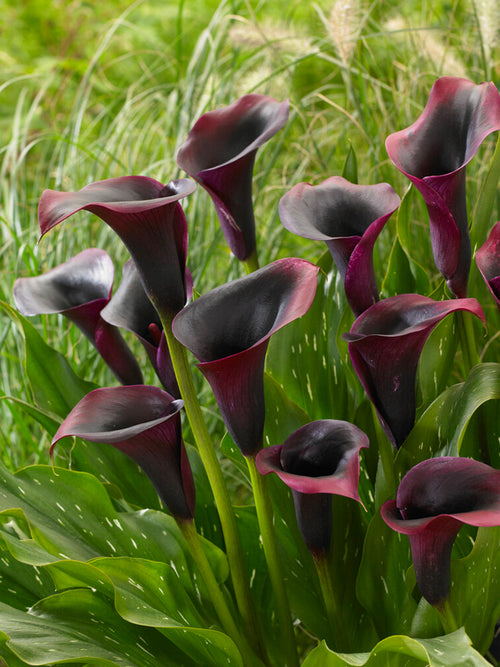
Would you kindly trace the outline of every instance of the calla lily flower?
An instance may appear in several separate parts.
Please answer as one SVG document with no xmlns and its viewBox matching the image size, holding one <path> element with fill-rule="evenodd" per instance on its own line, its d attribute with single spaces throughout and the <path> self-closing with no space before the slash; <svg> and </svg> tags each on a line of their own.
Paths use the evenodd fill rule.
<svg viewBox="0 0 500 667">
<path fill-rule="evenodd" d="M 257 150 L 284 126 L 289 116 L 289 101 L 281 103 L 267 96 L 249 93 L 228 106 L 206 113 L 200 117 L 191 130 L 186 141 L 180 148 L 177 155 L 177 165 L 203 186 L 213 200 L 225 238 L 233 254 L 241 261 L 249 260 L 256 251 L 255 226 L 252 197 L 252 186 L 253 168 Z"/>
<path fill-rule="evenodd" d="M 389 218 L 400 204 L 400 199 L 391 186 L 385 183 L 373 185 L 361 185 L 353 184 L 341 177 L 331 177 L 316 186 L 300 182 L 281 198 L 279 205 L 279 214 L 283 226 L 290 231 L 302 237 L 326 242 L 343 280 L 347 299 L 356 317 L 379 299 L 378 290 L 373 265 L 373 249 L 375 241 Z"/>
<path fill-rule="evenodd" d="M 425 109 L 417 121 L 408 128 L 390 135 L 386 141 L 386 148 L 390 159 L 400 171 L 406 175 L 420 192 L 427 206 L 429 216 L 433 254 L 438 269 L 446 279 L 450 289 L 457 298 L 466 296 L 471 257 L 470 241 L 466 208 L 465 169 L 483 141 L 491 133 L 500 129 L 500 96 L 493 83 L 476 84 L 465 79 L 452 77 L 444 77 L 437 80 L 433 86 Z"/>
<path fill-rule="evenodd" d="M 68 261 L 39 276 L 22 278 L 15 281 L 13 293 L 16 307 L 20 313 L 26 316 L 60 313 L 74 323 L 93 344 L 116 377 L 124 384 L 142 384 L 142 375 L 138 363 L 117 329 L 102 318 L 102 310 L 110 300 L 114 274 L 114 268 L 111 259 L 105 251 L 95 248 L 91 248 L 83 251 Z"/>
<path fill-rule="evenodd" d="M 216 288 L 186 306 L 173 321 L 173 335 L 199 359 L 198 367 L 210 383 L 226 426 L 237 445 L 245 456 L 252 456 L 261 448 L 265 413 L 263 382 L 264 361 L 270 337 L 274 332 L 305 313 L 312 303 L 316 292 L 318 268 L 305 260 L 290 258 L 276 261 L 246 276 Z"/>
<path fill-rule="evenodd" d="M 417 583 L 424 598 L 432 605 L 439 606 L 447 599 L 450 589 L 450 562 L 453 543 L 462 525 L 466 524 L 479 527 L 500 525 L 500 472 L 481 462 L 471 459 L 456 457 L 440 457 L 424 461 L 410 470 L 402 480 L 397 493 L 397 499 L 386 502 L 381 509 L 383 519 L 392 529 L 409 536 Z"/>
<path fill-rule="evenodd" d="M 415 386 L 417 366 L 424 344 L 434 328 L 449 313 L 460 310 L 471 312 L 484 322 L 484 314 L 479 303 L 474 298 L 450 300 L 437 302 L 429 298 L 415 294 L 402 294 L 377 302 L 355 320 L 349 333 L 343 335 L 343 339 L 349 342 L 349 353 L 356 373 L 368 396 L 376 408 L 381 423 L 388 437 L 396 447 L 400 447 L 413 427 L 416 407 Z"/>
<path fill-rule="evenodd" d="M 187 299 L 186 276 L 187 225 L 179 200 L 195 191 L 195 183 L 187 179 L 181 179 L 164 185 L 152 178 L 140 176 L 126 176 L 93 183 L 76 192 L 62 192 L 47 190 L 43 191 L 39 204 L 38 216 L 42 235 L 67 218 L 80 210 L 88 210 L 101 218 L 119 235 L 129 251 L 138 269 L 146 292 L 158 311 L 171 319 L 185 304 Z"/>
<path fill-rule="evenodd" d="M 276 473 L 284 483 L 292 489 L 299 528 L 307 546 L 315 554 L 328 551 L 331 539 L 332 525 L 332 511 L 331 494 L 346 496 L 360 502 L 358 492 L 359 470 L 359 450 L 368 447 L 369 441 L 365 433 L 351 423 L 337 420 L 319 420 L 305 425 L 296 431 L 281 445 L 267 447 L 257 454 L 256 463 L 258 471 L 262 474 Z"/>
<path fill-rule="evenodd" d="M 122 280 L 117 290 L 101 313 L 103 319 L 114 326 L 123 328 L 136 335 L 143 346 L 158 377 L 167 391 L 176 397 L 180 395 L 168 347 L 159 316 L 155 308 L 146 294 L 133 260 L 129 260 L 124 264 Z"/>
<path fill-rule="evenodd" d="M 194 515 L 195 493 L 193 477 L 182 438 L 180 412 L 184 404 L 182 400 L 174 400 L 170 394 L 155 386 L 139 385 L 133 386 L 96 389 L 85 396 L 72 410 L 60 426 L 52 441 L 51 454 L 56 443 L 67 436 L 75 436 L 96 443 L 107 443 L 124 452 L 140 466 L 151 480 L 160 497 L 174 517 L 181 519 L 192 519 Z"/>
<path fill-rule="evenodd" d="M 494 298 L 498 308 L 500 309 L 500 221 L 492 229 L 485 243 L 476 251 L 475 258 L 477 266 Z"/>
</svg>

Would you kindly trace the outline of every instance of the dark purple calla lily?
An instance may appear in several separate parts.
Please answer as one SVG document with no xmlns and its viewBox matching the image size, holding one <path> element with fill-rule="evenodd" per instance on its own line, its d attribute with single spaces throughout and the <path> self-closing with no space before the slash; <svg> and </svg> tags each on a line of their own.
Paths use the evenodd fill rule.
<svg viewBox="0 0 500 667">
<path fill-rule="evenodd" d="M 256 459 L 257 470 L 262 474 L 276 473 L 284 483 L 292 489 L 299 528 L 307 546 L 315 554 L 328 551 L 332 533 L 332 510 L 331 495 L 342 495 L 360 502 L 358 492 L 359 470 L 359 450 L 368 447 L 369 441 L 365 433 L 351 423 L 337 420 L 319 420 L 305 425 L 296 431 L 281 445 L 267 447 L 258 453 Z"/>
<path fill-rule="evenodd" d="M 194 481 L 182 438 L 180 412 L 184 404 L 182 400 L 174 400 L 170 394 L 155 386 L 139 385 L 133 386 L 96 389 L 88 394 L 76 405 L 63 422 L 53 438 L 51 452 L 58 441 L 68 436 L 76 436 L 92 442 L 109 444 L 124 452 L 138 464 L 150 478 L 160 497 L 172 514 L 179 519 L 193 519 L 195 500 Z"/>
<path fill-rule="evenodd" d="M 143 346 L 157 375 L 163 386 L 168 392 L 176 397 L 180 395 L 168 347 L 159 316 L 155 308 L 146 294 L 133 260 L 128 260 L 124 266 L 122 280 L 117 290 L 101 313 L 102 318 L 114 326 L 123 328 L 135 334 Z"/>
<path fill-rule="evenodd" d="M 373 265 L 373 245 L 388 219 L 400 204 L 400 199 L 391 186 L 385 183 L 373 185 L 361 185 L 353 184 L 341 177 L 331 177 L 316 186 L 300 182 L 281 198 L 279 205 L 279 214 L 283 226 L 290 231 L 305 238 L 324 241 L 329 249 L 343 280 L 347 299 L 355 315 L 360 314 L 379 299 L 378 290 Z"/>
<path fill-rule="evenodd" d="M 124 384 L 142 384 L 142 376 L 138 363 L 120 334 L 117 328 L 102 318 L 102 310 L 110 300 L 114 274 L 113 262 L 105 251 L 95 248 L 91 248 L 83 251 L 68 261 L 41 275 L 35 277 L 21 278 L 15 281 L 13 293 L 16 307 L 20 313 L 26 316 L 60 313 L 74 323 L 93 344 L 116 377 Z"/>
<path fill-rule="evenodd" d="M 289 111 L 288 101 L 281 103 L 267 96 L 249 93 L 228 106 L 206 113 L 200 117 L 191 130 L 186 141 L 180 148 L 177 155 L 178 165 L 203 186 L 213 200 L 226 240 L 233 254 L 240 260 L 248 260 L 256 251 L 255 226 L 252 197 L 252 182 L 254 161 L 257 150 L 262 145 L 284 126 L 288 119 Z"/>
<path fill-rule="evenodd" d="M 417 583 L 424 598 L 432 605 L 439 606 L 448 596 L 450 589 L 450 560 L 453 543 L 462 525 L 481 526 L 500 526 L 500 472 L 481 462 L 471 459 L 455 457 L 441 457 L 426 460 L 412 468 L 402 480 L 397 493 L 397 499 L 386 502 L 381 509 L 383 519 L 392 529 L 409 536 Z"/>
<path fill-rule="evenodd" d="M 460 310 L 471 312 L 484 322 L 484 314 L 479 303 L 474 298 L 450 300 L 437 302 L 429 298 L 415 294 L 402 294 L 377 302 L 355 320 L 349 333 L 343 335 L 343 339 L 349 341 L 349 352 L 356 373 L 368 396 L 376 408 L 381 423 L 390 440 L 398 447 L 403 443 L 413 426 L 415 418 L 415 385 L 417 366 L 423 346 L 435 326 L 449 313 Z"/>
<path fill-rule="evenodd" d="M 493 296 L 498 307 L 500 310 L 500 222 L 498 222 L 491 231 L 485 243 L 476 251 L 475 258 L 476 264 Z"/>
<path fill-rule="evenodd" d="M 225 423 L 234 440 L 244 455 L 252 456 L 261 448 L 265 413 L 263 385 L 263 373 L 266 350 L 272 334 L 307 311 L 315 296 L 318 268 L 305 260 L 289 258 L 276 261 L 249 275 L 221 286 L 202 296 L 184 308 L 174 319 L 173 332 L 176 338 L 200 360 L 198 367 L 209 381 Z"/>
<path fill-rule="evenodd" d="M 475 154 L 483 140 L 491 133 L 500 129 L 500 96 L 493 83 L 476 84 L 465 79 L 452 77 L 444 77 L 437 80 L 433 86 L 425 109 L 416 122 L 406 129 L 390 135 L 385 142 L 389 157 L 398 169 L 407 176 L 423 196 L 429 214 L 432 248 L 436 264 L 454 295 L 458 297 L 466 296 L 471 254 L 465 195 L 465 167 Z"/>
<path fill-rule="evenodd" d="M 193 181 L 182 179 L 164 185 L 152 178 L 140 176 L 126 176 L 93 183 L 76 192 L 62 192 L 47 190 L 43 191 L 39 204 L 38 214 L 42 236 L 56 225 L 80 210 L 88 210 L 101 218 L 118 234 L 128 249 L 138 269 L 146 292 L 159 312 L 171 319 L 185 305 L 187 299 L 186 276 L 187 225 L 179 200 L 193 192 L 196 186 Z"/>
</svg>

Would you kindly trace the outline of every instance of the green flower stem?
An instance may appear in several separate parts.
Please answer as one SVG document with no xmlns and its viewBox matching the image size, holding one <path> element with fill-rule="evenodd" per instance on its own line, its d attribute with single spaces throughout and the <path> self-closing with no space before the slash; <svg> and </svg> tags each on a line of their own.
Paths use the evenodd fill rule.
<svg viewBox="0 0 500 667">
<path fill-rule="evenodd" d="M 209 435 L 194 386 L 191 371 L 185 349 L 173 335 L 170 320 L 163 321 L 164 330 L 181 395 L 185 403 L 185 408 L 196 444 L 211 486 L 221 523 L 234 591 L 240 613 L 248 631 L 247 635 L 253 639 L 255 646 L 260 646 L 259 655 L 265 655 L 258 628 L 256 616 L 250 595 L 250 589 L 235 517 L 228 492 L 216 454 Z"/>
<path fill-rule="evenodd" d="M 472 319 L 470 314 L 462 311 L 456 311 L 456 320 L 460 343 L 462 348 L 465 376 L 466 379 L 472 367 L 479 363 L 479 355 L 477 349 Z"/>
<path fill-rule="evenodd" d="M 320 585 L 329 623 L 333 637 L 333 646 L 335 646 L 335 642 L 342 638 L 341 629 L 339 622 L 340 616 L 330 572 L 328 558 L 328 554 L 324 552 L 316 554 L 312 554 L 318 575 Z"/>
<path fill-rule="evenodd" d="M 297 653 L 294 631 L 288 598 L 282 574 L 277 542 L 274 530 L 274 524 L 271 503 L 265 479 L 257 470 L 254 457 L 248 455 L 246 458 L 253 490 L 257 516 L 261 533 L 262 542 L 272 588 L 274 593 L 277 609 L 278 623 L 281 633 L 283 657 L 283 665 L 287 667 L 298 667 L 299 663 Z"/>
<path fill-rule="evenodd" d="M 257 251 L 255 248 L 253 252 L 250 256 L 250 257 L 243 262 L 247 273 L 251 273 L 256 270 L 259 269 L 259 262 L 258 258 Z"/>
<path fill-rule="evenodd" d="M 456 631 L 459 627 L 452 609 L 450 603 L 449 598 L 446 598 L 443 602 L 436 606 L 436 610 L 438 611 L 440 617 L 441 623 L 446 634 L 448 634 Z"/>
<path fill-rule="evenodd" d="M 232 638 L 242 655 L 245 665 L 262 665 L 262 662 L 254 655 L 247 642 L 240 632 L 231 613 L 203 548 L 193 520 L 187 520 L 177 519 L 177 523 L 185 539 L 191 554 L 202 577 L 203 582 L 207 589 L 212 603 L 224 631 Z"/>
</svg>

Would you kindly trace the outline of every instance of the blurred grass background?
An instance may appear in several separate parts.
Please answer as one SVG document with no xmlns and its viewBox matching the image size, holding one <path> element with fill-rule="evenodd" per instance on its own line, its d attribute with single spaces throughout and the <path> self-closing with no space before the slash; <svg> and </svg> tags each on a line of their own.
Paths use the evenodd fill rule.
<svg viewBox="0 0 500 667">
<path fill-rule="evenodd" d="M 291 122 L 259 152 L 256 164 L 254 194 L 261 265 L 281 256 L 298 255 L 316 261 L 324 247 L 292 236 L 280 226 L 277 210 L 278 199 L 298 181 L 318 182 L 343 171 L 347 155 L 356 156 L 359 183 L 390 182 L 402 196 L 408 184 L 388 161 L 384 146 L 385 136 L 412 123 L 421 112 L 435 78 L 447 75 L 500 82 L 499 43 L 500 11 L 496 0 L 320 0 L 316 3 L 196 0 L 163 1 L 86 0 L 4 0 L 0 53 L 0 299 L 12 304 L 12 286 L 16 277 L 41 273 L 90 246 L 105 247 L 115 262 L 117 284 L 127 254 L 106 226 L 83 212 L 44 238 L 38 246 L 37 202 L 44 188 L 77 190 L 91 181 L 133 173 L 152 176 L 164 182 L 181 175 L 175 163 L 176 150 L 199 115 L 252 91 L 291 101 Z M 199 293 L 242 274 L 242 269 L 228 251 L 207 195 L 199 190 L 185 205 L 190 234 L 189 264 Z M 0 458 L 12 468 L 47 458 L 47 436 L 35 425 L 28 422 L 13 400 L 0 400 Z M 59 316 L 49 316 L 35 322 L 49 342 L 66 355 L 81 376 L 105 385 L 114 382 L 88 343 Z M 30 400 L 23 371 L 23 343 L 16 326 L 0 313 L 0 349 L 1 395 Z M 419 201 L 414 205 L 415 251 L 422 266 L 435 276 L 424 210 Z M 377 268 L 382 276 L 392 244 L 390 224 L 378 241 Z M 481 150 L 469 188 L 472 203 L 494 140 Z"/>
</svg>

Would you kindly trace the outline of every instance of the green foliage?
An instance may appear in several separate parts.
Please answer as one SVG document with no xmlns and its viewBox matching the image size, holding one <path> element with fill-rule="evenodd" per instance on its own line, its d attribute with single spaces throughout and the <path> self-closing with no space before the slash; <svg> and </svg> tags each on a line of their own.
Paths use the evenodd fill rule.
<svg viewBox="0 0 500 667">
<path fill-rule="evenodd" d="M 388 637 L 377 644 L 370 653 L 360 653 L 347 656 L 337 654 L 330 650 L 324 642 L 311 652 L 303 664 L 306 667 L 348 667 L 352 665 L 359 667 L 382 667 L 388 665 L 392 667 L 443 667 L 453 664 L 466 664 L 472 667 L 485 667 L 490 664 L 476 651 L 472 648 L 464 632 L 460 630 L 454 633 L 438 639 L 411 639 L 407 637 L 399 636 Z"/>
</svg>

